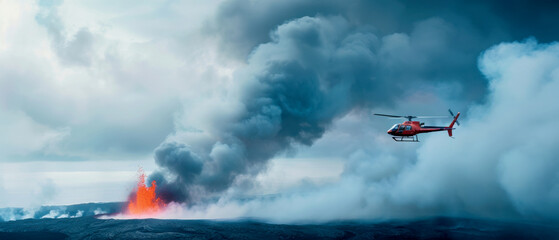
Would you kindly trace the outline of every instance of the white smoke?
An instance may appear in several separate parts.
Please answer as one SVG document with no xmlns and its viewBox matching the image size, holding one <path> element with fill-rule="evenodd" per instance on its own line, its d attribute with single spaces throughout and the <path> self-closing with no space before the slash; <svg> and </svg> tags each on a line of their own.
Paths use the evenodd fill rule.
<svg viewBox="0 0 559 240">
<path fill-rule="evenodd" d="M 108 212 L 101 210 L 103 209 L 98 208 L 94 210 L 94 215 L 104 214 Z"/>
<path fill-rule="evenodd" d="M 57 210 L 50 210 L 49 213 L 41 217 L 41 219 L 49 218 L 52 219 L 56 218 L 61 215 L 59 211 Z"/>
</svg>

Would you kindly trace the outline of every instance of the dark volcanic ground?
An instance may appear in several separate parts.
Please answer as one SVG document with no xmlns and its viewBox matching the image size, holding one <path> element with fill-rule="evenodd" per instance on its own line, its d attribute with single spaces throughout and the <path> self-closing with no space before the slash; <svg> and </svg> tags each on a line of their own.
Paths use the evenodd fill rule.
<svg viewBox="0 0 559 240">
<path fill-rule="evenodd" d="M 34 219 L 0 222 L 0 239 L 179 239 L 183 238 L 194 239 L 559 239 L 559 230 L 555 227 L 538 224 L 503 222 L 496 221 L 453 218 L 436 218 L 413 221 L 398 221 L 374 223 L 354 222 L 341 222 L 317 225 L 293 225 L 271 224 L 253 221 L 164 220 L 153 219 L 133 220 L 103 220 L 92 217 L 83 217 L 79 218 L 51 219 Z"/>
</svg>

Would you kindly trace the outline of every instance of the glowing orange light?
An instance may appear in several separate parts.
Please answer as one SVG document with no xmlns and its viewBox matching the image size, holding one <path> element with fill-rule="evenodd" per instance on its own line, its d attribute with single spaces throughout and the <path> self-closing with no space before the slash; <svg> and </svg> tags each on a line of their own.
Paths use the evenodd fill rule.
<svg viewBox="0 0 559 240">
<path fill-rule="evenodd" d="M 134 194 L 130 199 L 128 205 L 128 213 L 134 215 L 149 215 L 157 213 L 165 207 L 166 205 L 160 198 L 156 196 L 156 181 L 152 181 L 150 187 L 145 186 L 145 175 L 141 167 L 139 171 L 140 174 L 136 192 Z"/>
</svg>

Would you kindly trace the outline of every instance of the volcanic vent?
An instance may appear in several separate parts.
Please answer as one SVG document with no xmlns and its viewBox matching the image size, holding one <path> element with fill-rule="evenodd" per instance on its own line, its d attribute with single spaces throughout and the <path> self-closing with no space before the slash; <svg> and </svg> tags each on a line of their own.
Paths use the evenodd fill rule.
<svg viewBox="0 0 559 240">
<path fill-rule="evenodd" d="M 138 172 L 138 181 L 137 186 L 135 190 L 129 197 L 128 203 L 124 212 L 132 217 L 150 217 L 155 216 L 162 212 L 166 206 L 163 200 L 156 195 L 156 181 L 152 181 L 149 187 L 145 184 L 145 175 L 144 170 L 140 168 Z"/>
</svg>

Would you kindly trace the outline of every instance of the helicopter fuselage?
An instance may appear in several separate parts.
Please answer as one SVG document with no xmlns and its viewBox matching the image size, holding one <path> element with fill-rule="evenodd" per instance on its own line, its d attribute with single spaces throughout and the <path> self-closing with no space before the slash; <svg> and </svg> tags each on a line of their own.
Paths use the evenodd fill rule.
<svg viewBox="0 0 559 240">
<path fill-rule="evenodd" d="M 406 121 L 400 124 L 396 124 L 386 132 L 389 134 L 395 136 L 413 136 L 417 134 L 423 133 L 441 131 L 450 130 L 454 129 L 452 127 L 432 126 L 422 126 L 422 124 L 418 121 Z"/>
</svg>

